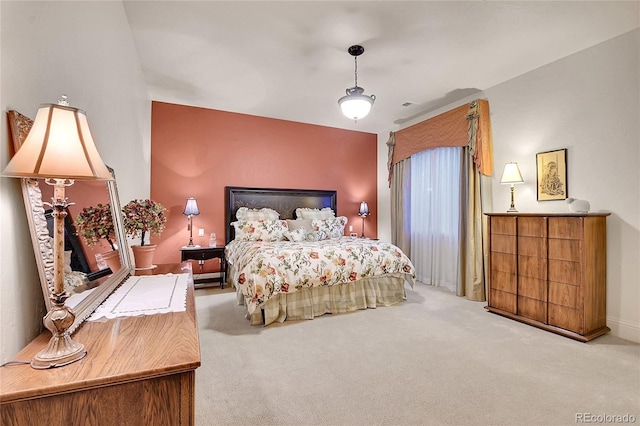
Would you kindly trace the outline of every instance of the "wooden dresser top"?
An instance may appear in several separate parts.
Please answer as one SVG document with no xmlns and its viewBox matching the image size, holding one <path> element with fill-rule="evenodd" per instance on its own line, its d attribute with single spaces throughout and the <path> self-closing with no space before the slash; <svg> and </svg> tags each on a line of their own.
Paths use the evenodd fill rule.
<svg viewBox="0 0 640 426">
<path fill-rule="evenodd" d="M 522 212 L 498 212 L 484 213 L 485 215 L 490 216 L 520 216 L 543 217 L 599 217 L 608 216 L 612 214 L 608 211 L 602 211 L 600 212 L 578 213 L 566 212 L 568 213 L 544 213 Z"/>
<path fill-rule="evenodd" d="M 31 398 L 47 396 L 144 379 L 193 370 L 200 366 L 200 352 L 193 286 L 191 282 L 187 287 L 186 311 L 162 314 L 118 318 L 100 322 L 84 322 L 72 336 L 73 340 L 85 345 L 88 354 L 82 359 L 66 366 L 44 370 L 33 369 L 29 364 L 10 365 L 0 368 L 0 404 Z M 30 361 L 36 353 L 46 346 L 51 336 L 50 332 L 46 330 L 15 356 L 14 360 Z M 159 265 L 154 273 L 181 273 L 180 264 Z"/>
</svg>

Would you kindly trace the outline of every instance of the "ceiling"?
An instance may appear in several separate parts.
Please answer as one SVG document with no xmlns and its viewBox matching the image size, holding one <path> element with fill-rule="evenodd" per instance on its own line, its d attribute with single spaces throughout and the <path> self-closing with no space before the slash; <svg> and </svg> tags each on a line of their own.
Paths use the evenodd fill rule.
<svg viewBox="0 0 640 426">
<path fill-rule="evenodd" d="M 583 1 L 556 2 L 448 1 L 280 1 L 125 1 L 124 6 L 151 98 L 155 100 L 374 133 L 385 133 L 420 115 L 474 94 L 539 67 L 639 27 L 639 2 Z M 366 52 L 358 58 L 358 85 L 377 98 L 369 116 L 356 122 L 342 116 L 337 101 L 354 82 L 354 59 L 346 51 L 353 43 L 362 45 Z"/>
</svg>

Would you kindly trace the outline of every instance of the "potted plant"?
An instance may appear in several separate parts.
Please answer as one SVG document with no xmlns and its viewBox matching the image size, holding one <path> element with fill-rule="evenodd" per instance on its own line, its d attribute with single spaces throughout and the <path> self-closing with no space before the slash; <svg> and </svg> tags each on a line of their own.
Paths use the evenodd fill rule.
<svg viewBox="0 0 640 426">
<path fill-rule="evenodd" d="M 125 232 L 130 238 L 140 238 L 140 244 L 132 246 L 136 267 L 139 269 L 148 269 L 153 267 L 152 260 L 156 245 L 149 244 L 145 245 L 145 240 L 146 234 L 159 236 L 164 229 L 167 219 L 166 212 L 166 208 L 159 203 L 149 199 L 136 199 L 131 201 L 122 208 L 123 215 L 123 224 Z"/>
<path fill-rule="evenodd" d="M 99 244 L 104 240 L 109 244 L 111 251 L 105 253 L 101 253 L 101 257 L 114 272 L 121 267 L 118 249 L 116 243 L 116 238 L 115 231 L 111 209 L 111 205 L 99 203 L 95 206 L 84 207 L 80 213 L 75 217 L 75 225 L 79 233 L 89 247 Z"/>
</svg>

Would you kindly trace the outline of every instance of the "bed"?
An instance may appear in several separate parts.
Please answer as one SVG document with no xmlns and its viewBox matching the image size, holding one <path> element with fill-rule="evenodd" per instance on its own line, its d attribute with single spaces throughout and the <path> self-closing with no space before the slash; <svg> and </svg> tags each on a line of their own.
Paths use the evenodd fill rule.
<svg viewBox="0 0 640 426">
<path fill-rule="evenodd" d="M 226 253 L 228 283 L 236 289 L 238 303 L 245 307 L 247 317 L 253 325 L 312 318 L 329 313 L 336 314 L 397 304 L 406 299 L 405 283 L 413 286 L 415 279 L 415 269 L 406 255 L 395 245 L 375 240 L 344 236 L 347 219 L 336 214 L 337 191 L 225 187 Z"/>
</svg>

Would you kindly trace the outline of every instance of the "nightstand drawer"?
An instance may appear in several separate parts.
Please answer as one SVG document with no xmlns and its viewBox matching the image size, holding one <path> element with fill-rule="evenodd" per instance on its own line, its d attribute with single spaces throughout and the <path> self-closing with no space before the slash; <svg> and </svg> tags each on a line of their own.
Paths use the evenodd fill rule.
<svg viewBox="0 0 640 426">
<path fill-rule="evenodd" d="M 214 247 L 205 247 L 190 249 L 181 249 L 181 253 L 182 261 L 189 260 L 207 260 L 216 258 L 220 258 L 224 257 L 224 247 L 220 246 Z"/>
</svg>

